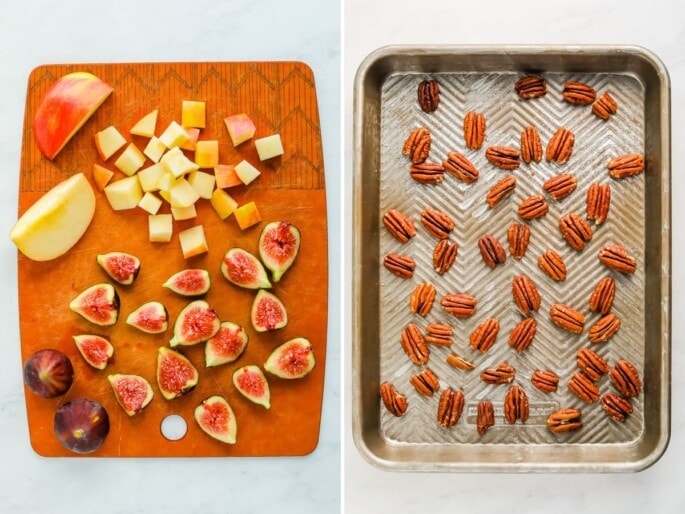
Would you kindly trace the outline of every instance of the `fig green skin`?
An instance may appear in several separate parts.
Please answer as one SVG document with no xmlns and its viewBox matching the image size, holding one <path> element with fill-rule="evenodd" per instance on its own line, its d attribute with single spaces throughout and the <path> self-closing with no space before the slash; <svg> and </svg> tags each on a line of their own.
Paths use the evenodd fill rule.
<svg viewBox="0 0 685 514">
<path fill-rule="evenodd" d="M 104 407 L 93 400 L 82 398 L 77 398 L 63 404 L 57 411 L 54 418 L 54 433 L 61 445 L 69 451 L 82 454 L 94 452 L 103 444 L 109 432 L 110 427 L 108 414 Z"/>
<path fill-rule="evenodd" d="M 283 303 L 274 294 L 264 290 L 259 290 L 253 302 L 251 310 L 251 321 L 254 329 L 258 332 L 264 332 L 277 330 L 287 326 L 288 320 L 287 312 Z"/>
<path fill-rule="evenodd" d="M 276 221 L 268 224 L 264 227 L 260 235 L 259 242 L 259 249 L 260 257 L 265 267 L 272 272 L 272 278 L 274 282 L 279 282 L 283 275 L 292 265 L 299 252 L 301 241 L 301 234 L 298 228 L 286 221 Z"/>
<path fill-rule="evenodd" d="M 110 278 L 123 285 L 129 285 L 133 283 L 140 271 L 141 264 L 139 259 L 133 255 L 122 252 L 111 252 L 106 254 L 100 254 L 96 256 L 96 261 Z"/>
<path fill-rule="evenodd" d="M 23 375 L 24 381 L 28 388 L 34 393 L 44 398 L 53 398 L 65 394 L 72 385 L 74 376 L 74 370 L 70 359 L 63 353 L 55 349 L 44 349 L 36 352 L 29 357 L 26 362 L 23 369 Z"/>
<path fill-rule="evenodd" d="M 178 295 L 190 297 L 195 296 L 200 296 L 207 293 L 210 289 L 211 283 L 210 277 L 208 271 L 203 269 L 185 269 L 171 276 L 163 285 Z"/>
<path fill-rule="evenodd" d="M 247 365 L 236 370 L 233 374 L 232 380 L 235 387 L 244 397 L 256 404 L 261 405 L 266 409 L 270 409 L 270 392 L 268 383 L 264 375 L 259 367 L 255 365 Z"/>
<path fill-rule="evenodd" d="M 118 318 L 120 302 L 118 294 L 112 285 L 108 283 L 100 283 L 89 287 L 83 291 L 69 303 L 69 308 L 90 322 L 100 326 L 109 326 L 115 324 Z"/>
<path fill-rule="evenodd" d="M 236 247 L 228 250 L 224 256 L 221 262 L 220 268 L 223 275 L 227 280 L 237 286 L 249 289 L 253 289 L 272 288 L 264 267 L 258 258 L 245 250 Z M 241 276 L 251 272 L 251 276 L 247 277 Z"/>
</svg>

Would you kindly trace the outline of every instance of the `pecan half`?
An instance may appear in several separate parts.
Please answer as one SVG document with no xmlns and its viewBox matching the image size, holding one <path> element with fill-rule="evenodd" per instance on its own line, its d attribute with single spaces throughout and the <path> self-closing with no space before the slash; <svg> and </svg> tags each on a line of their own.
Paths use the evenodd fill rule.
<svg viewBox="0 0 685 514">
<path fill-rule="evenodd" d="M 486 202 L 491 209 L 496 205 L 506 196 L 510 195 L 513 191 L 516 185 L 516 178 L 512 176 L 507 176 L 492 186 L 486 196 Z"/>
<path fill-rule="evenodd" d="M 520 142 L 521 152 L 521 156 L 524 161 L 529 164 L 531 161 L 540 162 L 542 159 L 543 150 L 541 140 L 537 130 L 534 126 L 530 125 L 525 127 L 521 134 Z"/>
<path fill-rule="evenodd" d="M 475 367 L 472 363 L 467 361 L 461 357 L 455 354 L 449 354 L 446 358 L 446 362 L 453 367 L 456 368 L 467 371 L 474 369 Z"/>
<path fill-rule="evenodd" d="M 520 164 L 520 152 L 514 148 L 505 146 L 491 146 L 486 151 L 486 157 L 489 162 L 500 169 L 509 170 L 514 170 L 518 168 Z"/>
<path fill-rule="evenodd" d="M 593 343 L 602 343 L 611 339 L 619 329 L 622 321 L 612 313 L 610 313 L 600 318 L 588 331 L 588 338 Z"/>
<path fill-rule="evenodd" d="M 432 308 L 436 295 L 436 290 L 433 284 L 427 282 L 417 284 L 410 297 L 409 304 L 410 310 L 412 314 L 417 314 L 424 317 L 429 313 Z"/>
<path fill-rule="evenodd" d="M 559 229 L 562 235 L 570 246 L 577 251 L 582 251 L 585 247 L 587 242 L 592 239 L 592 229 L 587 222 L 575 213 L 567 213 L 560 218 L 559 223 Z"/>
<path fill-rule="evenodd" d="M 462 391 L 455 391 L 448 387 L 442 394 L 439 401 L 437 415 L 437 420 L 440 425 L 445 428 L 453 427 L 458 421 L 461 415 L 465 403 L 464 396 Z"/>
<path fill-rule="evenodd" d="M 553 161 L 560 165 L 565 164 L 569 159 L 572 153 L 575 139 L 573 132 L 563 127 L 556 130 L 549 142 L 546 151 L 546 161 Z"/>
<path fill-rule="evenodd" d="M 544 190 L 557 201 L 559 201 L 563 199 L 576 189 L 578 181 L 574 175 L 565 173 L 552 177 L 543 184 L 543 190 Z"/>
<path fill-rule="evenodd" d="M 564 304 L 553 304 L 550 309 L 550 315 L 553 322 L 561 328 L 573 333 L 578 334 L 582 333 L 585 319 L 582 313 Z"/>
<path fill-rule="evenodd" d="M 385 256 L 383 264 L 390 272 L 401 278 L 405 279 L 412 278 L 414 269 L 416 265 L 414 260 L 410 257 L 406 255 L 399 255 L 394 253 L 390 253 Z"/>
<path fill-rule="evenodd" d="M 537 76 L 525 76 L 518 80 L 515 85 L 514 88 L 519 97 L 523 99 L 530 99 L 539 97 L 545 95 L 547 91 L 545 78 Z"/>
<path fill-rule="evenodd" d="M 468 318 L 474 315 L 476 311 L 476 306 L 477 302 L 476 298 L 468 294 L 462 293 L 457 293 L 453 294 L 448 294 L 442 297 L 440 302 L 442 309 L 458 318 Z"/>
<path fill-rule="evenodd" d="M 470 346 L 475 350 L 482 352 L 487 352 L 495 343 L 500 327 L 499 322 L 493 318 L 487 318 L 477 326 L 477 328 L 470 334 Z"/>
<path fill-rule="evenodd" d="M 429 207 L 426 207 L 422 213 L 421 218 L 421 222 L 428 232 L 434 237 L 438 239 L 445 239 L 453 229 L 455 225 L 454 222 L 450 216 L 443 212 Z"/>
<path fill-rule="evenodd" d="M 415 236 L 416 230 L 414 225 L 410 218 L 409 218 L 398 210 L 389 210 L 383 217 L 383 223 L 387 230 L 394 238 L 403 243 L 407 243 L 409 239 Z"/>
<path fill-rule="evenodd" d="M 592 112 L 598 117 L 606 121 L 609 117 L 617 112 L 618 106 L 615 100 L 608 92 L 605 92 L 593 102 L 592 107 Z"/>
<path fill-rule="evenodd" d="M 558 389 L 559 378 L 557 374 L 548 370 L 535 370 L 531 376 L 531 383 L 538 389 L 547 393 L 554 392 Z"/>
<path fill-rule="evenodd" d="M 551 249 L 547 249 L 543 254 L 538 257 L 538 265 L 541 270 L 551 278 L 556 281 L 565 281 L 567 274 L 567 270 L 562 258 L 557 252 Z"/>
<path fill-rule="evenodd" d="M 635 154 L 627 154 L 612 159 L 607 166 L 610 176 L 615 179 L 621 179 L 637 175 L 645 170 L 645 166 L 644 159 L 642 155 L 634 153 Z"/>
<path fill-rule="evenodd" d="M 636 270 L 636 259 L 628 254 L 626 249 L 623 246 L 615 244 L 608 244 L 599 249 L 599 259 L 601 263 L 610 268 L 625 274 L 633 274 Z"/>
<path fill-rule="evenodd" d="M 527 396 L 523 389 L 516 385 L 512 385 L 506 394 L 504 402 L 504 415 L 507 422 L 514 425 L 519 418 L 523 424 L 527 421 L 529 414 L 529 404 Z"/>
<path fill-rule="evenodd" d="M 450 346 L 452 342 L 452 334 L 453 330 L 450 325 L 442 324 L 429 324 L 426 328 L 426 342 L 436 346 Z"/>
<path fill-rule="evenodd" d="M 489 234 L 482 237 L 478 240 L 478 246 L 480 250 L 481 256 L 485 264 L 492 269 L 506 261 L 506 253 L 500 242 L 495 236 Z"/>
<path fill-rule="evenodd" d="M 546 202 L 544 197 L 540 195 L 532 195 L 522 201 L 518 208 L 518 213 L 521 218 L 528 220 L 541 218 L 546 215 L 549 209 L 549 204 Z"/>
<path fill-rule="evenodd" d="M 636 367 L 630 362 L 624 359 L 620 359 L 609 373 L 609 377 L 612 383 L 619 393 L 626 397 L 634 397 L 638 396 L 642 388 L 642 384 Z"/>
<path fill-rule="evenodd" d="M 465 145 L 472 150 L 476 150 L 481 147 L 484 140 L 486 126 L 484 114 L 479 112 L 470 111 L 466 113 L 463 124 Z"/>
<path fill-rule="evenodd" d="M 426 344 L 425 339 L 417 325 L 410 323 L 403 331 L 401 335 L 401 346 L 407 355 L 414 364 L 423 365 L 428 363 L 430 350 Z"/>
<path fill-rule="evenodd" d="M 586 403 L 593 403 L 598 401 L 600 397 L 600 393 L 599 389 L 588 376 L 580 372 L 575 372 L 567 385 L 568 389 Z"/>
<path fill-rule="evenodd" d="M 597 284 L 590 298 L 589 305 L 591 312 L 598 312 L 604 315 L 610 312 L 615 296 L 615 280 L 611 277 L 605 277 Z"/>
<path fill-rule="evenodd" d="M 535 319 L 536 318 L 528 317 L 519 322 L 512 331 L 509 337 L 509 345 L 519 353 L 527 349 L 534 339 L 537 329 L 537 323 Z"/>
<path fill-rule="evenodd" d="M 633 408 L 631 402 L 627 399 L 610 392 L 604 395 L 601 399 L 601 404 L 606 414 L 612 419 L 617 422 L 624 422 L 628 415 L 632 414 Z"/>
<path fill-rule="evenodd" d="M 433 185 L 442 182 L 444 179 L 444 170 L 441 164 L 437 163 L 432 163 L 424 162 L 422 163 L 412 165 L 409 170 L 411 178 L 417 182 L 424 184 Z"/>
<path fill-rule="evenodd" d="M 577 352 L 576 358 L 576 362 L 579 369 L 584 372 L 587 377 L 596 382 L 596 381 L 600 380 L 603 375 L 608 372 L 609 367 L 605 359 L 591 349 L 583 348 Z"/>
<path fill-rule="evenodd" d="M 426 127 L 419 127 L 411 132 L 405 142 L 402 149 L 402 154 L 407 155 L 413 164 L 418 164 L 422 163 L 427 159 L 430 152 L 432 140 L 430 132 Z"/>
<path fill-rule="evenodd" d="M 564 87 L 562 94 L 563 98 L 569 103 L 576 105 L 588 105 L 594 102 L 596 95 L 595 91 L 590 85 L 575 81 L 569 81 L 564 84 Z"/>
<path fill-rule="evenodd" d="M 380 388 L 380 392 L 383 403 L 388 411 L 395 416 L 400 417 L 404 415 L 407 409 L 407 402 L 406 397 L 400 394 L 393 385 L 385 381 Z"/>
<path fill-rule="evenodd" d="M 602 224 L 607 218 L 611 202 L 611 189 L 609 184 L 601 184 L 596 182 L 591 184 L 588 190 L 586 198 L 586 211 L 588 219 L 594 220 L 595 224 L 598 225 Z"/>
<path fill-rule="evenodd" d="M 494 409 L 492 403 L 487 400 L 482 400 L 478 402 L 477 413 L 477 419 L 476 424 L 479 435 L 483 436 L 487 430 L 495 424 L 494 415 Z"/>
<path fill-rule="evenodd" d="M 510 383 L 514 380 L 516 373 L 515 369 L 506 362 L 503 362 L 495 368 L 486 368 L 480 375 L 481 380 L 489 384 L 498 385 L 506 384 Z"/>
<path fill-rule="evenodd" d="M 452 242 L 445 238 L 440 240 L 435 247 L 433 254 L 433 267 L 437 273 L 441 275 L 447 272 L 455 261 L 458 251 L 458 246 L 456 242 Z"/>
<path fill-rule="evenodd" d="M 462 154 L 458 152 L 449 152 L 447 155 L 447 160 L 443 161 L 442 164 L 445 170 L 463 182 L 469 184 L 474 182 L 479 178 L 479 173 L 476 167 Z"/>
<path fill-rule="evenodd" d="M 577 409 L 561 409 L 550 414 L 547 419 L 547 426 L 549 430 L 555 433 L 564 433 L 579 430 L 582 426 L 581 418 L 582 414 L 581 410 Z"/>
<path fill-rule="evenodd" d="M 418 374 L 414 375 L 410 378 L 410 382 L 419 394 L 430 397 L 439 390 L 440 386 L 438 378 L 428 367 Z"/>
<path fill-rule="evenodd" d="M 433 79 L 434 80 L 424 80 L 418 84 L 418 102 L 422 110 L 427 113 L 434 112 L 437 108 L 439 104 L 439 85 L 437 81 Z"/>
<path fill-rule="evenodd" d="M 512 293 L 515 301 L 518 307 L 523 314 L 526 315 L 532 311 L 536 311 L 539 309 L 541 302 L 540 296 L 536 286 L 528 276 L 522 274 L 515 277 L 512 282 Z"/>
<path fill-rule="evenodd" d="M 530 227 L 526 224 L 513 221 L 508 228 L 507 236 L 509 244 L 509 251 L 512 257 L 519 259 L 523 258 L 528 246 L 530 238 Z"/>
</svg>

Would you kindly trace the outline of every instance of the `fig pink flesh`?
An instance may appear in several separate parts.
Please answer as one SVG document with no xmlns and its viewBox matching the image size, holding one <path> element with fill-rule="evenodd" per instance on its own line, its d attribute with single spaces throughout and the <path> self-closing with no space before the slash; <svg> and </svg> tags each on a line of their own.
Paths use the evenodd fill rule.
<svg viewBox="0 0 685 514">
<path fill-rule="evenodd" d="M 99 337 L 90 337 L 90 338 L 83 340 L 78 343 L 81 351 L 87 361 L 96 367 L 108 362 L 109 358 L 109 351 L 110 347 L 107 341 Z"/>
<path fill-rule="evenodd" d="M 246 341 L 241 336 L 243 332 L 240 327 L 231 328 L 233 327 L 222 326 L 215 336 L 212 339 L 212 352 L 218 356 L 226 358 L 235 356 L 243 350 Z"/>
<path fill-rule="evenodd" d="M 155 331 L 162 331 L 164 328 L 164 323 L 167 321 L 166 316 L 160 316 L 158 309 L 154 306 L 150 306 L 138 312 L 135 320 L 136 324 L 148 330 Z"/>
<path fill-rule="evenodd" d="M 116 381 L 115 386 L 119 399 L 125 406 L 127 410 L 136 413 L 142 410 L 144 402 L 148 394 L 148 385 L 141 380 L 134 377 L 119 377 Z"/>
<path fill-rule="evenodd" d="M 105 288 L 99 286 L 89 293 L 82 299 L 81 303 L 84 307 L 80 308 L 87 313 L 89 317 L 98 321 L 103 322 L 108 321 L 114 308 Z"/>
<path fill-rule="evenodd" d="M 190 368 L 187 364 L 174 356 L 170 356 L 164 358 L 160 367 L 159 378 L 163 385 L 165 390 L 181 395 L 185 390 L 189 381 L 195 379 L 195 370 Z"/>
<path fill-rule="evenodd" d="M 201 306 L 197 306 L 183 312 L 183 317 L 182 332 L 184 340 L 189 343 L 202 341 L 207 339 L 213 335 L 214 329 L 214 322 L 217 316 L 214 310 L 210 308 L 205 308 Z"/>
<path fill-rule="evenodd" d="M 213 433 L 220 434 L 226 434 L 229 430 L 229 426 L 230 414 L 223 403 L 219 402 L 212 403 L 203 403 L 203 410 L 199 420 L 203 427 Z"/>
<path fill-rule="evenodd" d="M 258 273 L 258 269 L 252 257 L 241 251 L 232 252 L 230 259 L 225 259 L 229 276 L 232 281 L 242 284 L 255 281 Z"/>
<path fill-rule="evenodd" d="M 269 330 L 274 330 L 278 324 L 284 322 L 283 307 L 271 298 L 264 295 L 259 301 L 256 317 L 259 325 Z"/>
<path fill-rule="evenodd" d="M 258 374 L 244 368 L 236 378 L 236 381 L 242 391 L 253 397 L 258 398 L 263 397 L 265 393 L 264 382 L 264 378 Z"/>
<path fill-rule="evenodd" d="M 125 282 L 131 279 L 131 276 L 135 274 L 137 270 L 136 260 L 131 255 L 125 255 L 119 254 L 117 255 L 109 256 L 106 261 L 108 271 L 112 274 L 113 278 L 119 282 Z"/>
<path fill-rule="evenodd" d="M 276 262 L 279 266 L 292 258 L 293 253 L 293 249 L 297 244 L 297 239 L 290 230 L 291 225 L 287 222 L 279 222 L 276 228 L 270 231 L 266 236 L 266 244 L 268 247 L 268 254 L 270 259 Z"/>
<path fill-rule="evenodd" d="M 194 292 L 204 290 L 206 287 L 206 280 L 202 270 L 187 270 L 175 278 L 173 285 L 178 289 L 185 292 Z"/>
<path fill-rule="evenodd" d="M 278 359 L 279 368 L 291 375 L 298 375 L 305 371 L 308 367 L 308 356 L 311 351 L 311 347 L 305 346 L 301 344 L 292 344 L 285 348 Z"/>
</svg>

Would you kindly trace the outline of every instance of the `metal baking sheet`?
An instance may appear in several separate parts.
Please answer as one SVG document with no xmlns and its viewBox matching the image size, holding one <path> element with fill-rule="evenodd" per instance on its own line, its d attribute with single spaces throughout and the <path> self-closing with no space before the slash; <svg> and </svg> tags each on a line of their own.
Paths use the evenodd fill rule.
<svg viewBox="0 0 685 514">
<path fill-rule="evenodd" d="M 669 362 L 670 258 L 668 77 L 662 64 L 648 52 L 635 48 L 400 48 L 384 49 L 369 57 L 359 70 L 356 87 L 355 281 L 354 436 L 360 450 L 372 463 L 396 470 L 539 471 L 612 471 L 644 469 L 664 452 L 669 434 Z M 624 357 L 637 365 L 644 382 L 644 392 L 633 401 L 634 411 L 622 425 L 609 420 L 598 403 L 587 406 L 565 388 L 575 369 L 575 354 L 582 347 L 592 347 L 611 364 Z M 446 323 L 455 327 L 452 348 L 431 347 L 429 367 L 440 377 L 441 386 L 462 389 L 467 399 L 461 421 L 448 431 L 435 422 L 438 395 L 428 399 L 417 394 L 408 379 L 421 369 L 409 361 L 399 345 L 400 333 L 410 321 L 423 328 L 429 323 Z M 562 167 L 545 161 L 519 167 L 515 193 L 491 211 L 483 201 L 488 189 L 507 173 L 488 164 L 483 151 L 490 145 L 519 146 L 520 133 L 527 124 L 536 125 L 544 146 L 558 127 L 570 128 L 577 136 L 572 159 Z M 519 261 L 510 257 L 493 271 L 481 261 L 477 240 L 485 234 L 494 234 L 506 246 L 506 231 L 522 198 L 542 192 L 542 182 L 563 171 L 577 175 L 577 190 L 561 202 L 550 201 L 550 211 L 543 219 L 531 221 L 531 242 L 525 257 Z M 467 186 L 448 174 L 440 185 L 426 186 L 411 180 L 401 147 L 409 132 L 420 125 L 430 128 L 434 140 L 428 161 L 440 161 L 453 149 L 464 153 L 480 171 L 479 181 Z M 612 204 L 609 218 L 595 232 L 587 248 L 578 254 L 567 245 L 557 229 L 560 216 L 570 211 L 584 216 L 586 188 L 595 180 L 612 183 Z M 511 280 L 524 272 L 538 285 L 542 298 L 536 337 L 530 349 L 518 354 L 507 345 L 507 337 L 521 317 L 511 295 Z M 468 320 L 457 320 L 436 305 L 425 319 L 410 314 L 407 301 L 417 283 L 433 282 L 439 295 L 464 291 L 478 297 L 478 313 Z M 600 316 L 589 312 L 588 301 L 593 288 L 602 277 L 612 275 L 618 282 L 613 312 L 623 321 L 620 331 L 608 344 L 591 345 L 586 331 Z M 453 217 L 457 226 L 449 238 L 459 244 L 459 255 L 451 270 L 441 277 L 432 269 L 431 256 L 436 242 L 418 222 L 424 207 L 438 208 Z M 514 383 L 522 386 L 530 399 L 531 414 L 527 424 L 507 425 L 502 418 L 502 404 L 508 386 L 491 386 L 479 380 L 480 371 L 506 361 L 518 371 Z M 566 80 L 578 80 L 592 85 L 599 94 L 608 90 L 619 104 L 619 112 L 606 123 L 594 116 L 589 107 L 573 107 L 560 98 Z M 630 277 L 608 271 L 597 259 L 598 248 L 607 243 L 622 243 L 638 261 L 638 271 Z M 632 152 L 645 153 L 648 171 L 630 180 L 614 181 L 607 176 L 606 163 L 614 156 Z M 578 309 L 586 315 L 585 332 L 572 336 L 551 323 L 548 307 L 560 301 Z M 396 208 L 411 217 L 417 226 L 417 236 L 403 246 L 382 229 L 382 214 Z M 564 407 L 582 408 L 584 429 L 562 436 L 548 431 L 545 424 L 548 413 Z M 501 326 L 496 345 L 484 355 L 469 348 L 468 336 L 485 317 L 496 317 Z M 470 109 L 486 114 L 486 140 L 481 150 L 469 151 L 463 143 L 463 117 Z M 546 97 L 522 102 L 512 89 L 519 76 L 530 71 L 542 74 L 549 84 Z M 393 417 L 380 403 L 377 389 L 382 381 L 391 381 L 408 399 L 409 409 L 402 418 Z M 537 267 L 537 258 L 547 247 L 559 251 L 568 267 L 568 278 L 559 284 L 552 281 Z M 390 252 L 410 254 L 418 263 L 413 279 L 404 281 L 383 269 L 382 257 Z M 437 78 L 441 89 L 440 106 L 434 114 L 421 111 L 416 100 L 417 83 L 426 78 Z M 557 394 L 544 394 L 531 386 L 530 375 L 534 369 L 551 369 L 562 377 Z M 493 401 L 497 423 L 481 439 L 475 428 L 476 404 L 483 398 Z M 444 360 L 452 351 L 477 365 L 473 372 L 454 370 Z M 598 384 L 602 393 L 613 390 L 607 375 Z"/>
</svg>

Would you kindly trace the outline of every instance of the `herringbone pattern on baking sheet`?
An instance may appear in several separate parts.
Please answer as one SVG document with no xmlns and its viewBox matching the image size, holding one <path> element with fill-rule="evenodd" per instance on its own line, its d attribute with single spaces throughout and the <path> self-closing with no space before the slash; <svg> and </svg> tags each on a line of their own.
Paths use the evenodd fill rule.
<svg viewBox="0 0 685 514">
<path fill-rule="evenodd" d="M 612 364 L 621 357 L 631 360 L 644 372 L 645 321 L 644 316 L 644 175 L 624 181 L 612 181 L 605 168 L 611 157 L 624 153 L 644 151 L 644 92 L 641 84 L 631 76 L 615 74 L 547 74 L 548 95 L 531 101 L 520 101 L 512 88 L 518 76 L 510 73 L 436 74 L 442 93 L 437 112 L 424 114 L 416 102 L 416 85 L 427 76 L 416 74 L 389 75 L 382 90 L 380 219 L 389 208 L 400 209 L 417 224 L 417 236 L 404 246 L 382 229 L 379 235 L 381 256 L 391 252 L 411 255 L 418 265 L 412 280 L 402 280 L 380 267 L 381 331 L 381 380 L 392 382 L 408 399 L 409 406 L 404 418 L 396 418 L 381 407 L 381 434 L 394 444 L 480 443 L 475 425 L 477 401 L 489 398 L 495 407 L 496 425 L 482 438 L 482 442 L 508 444 L 581 443 L 585 444 L 628 443 L 640 437 L 644 424 L 642 396 L 633 400 L 634 412 L 622 426 L 607 418 L 599 403 L 587 406 L 567 390 L 566 384 L 576 368 L 575 355 L 579 348 L 591 346 L 586 332 L 600 316 L 589 312 L 588 299 L 597 282 L 605 276 L 614 276 L 617 286 L 613 312 L 622 320 L 622 327 L 610 342 L 592 347 Z M 435 422 L 439 393 L 428 399 L 417 394 L 408 379 L 422 369 L 411 363 L 400 347 L 400 332 L 411 321 L 423 328 L 429 323 L 442 322 L 455 327 L 452 348 L 431 347 L 429 366 L 440 379 L 441 387 L 461 388 L 466 395 L 466 406 L 457 426 L 445 430 Z M 492 145 L 520 146 L 520 133 L 528 123 L 537 126 L 544 148 L 556 129 L 563 126 L 575 133 L 573 157 L 563 166 L 543 162 L 525 165 L 512 173 L 518 178 L 515 193 L 490 210 L 484 200 L 488 189 L 507 173 L 487 163 L 484 149 Z M 476 241 L 485 234 L 494 234 L 508 250 L 507 227 L 518 218 L 517 206 L 526 196 L 543 193 L 543 181 L 563 171 L 576 174 L 579 188 L 561 202 L 552 202 L 545 218 L 531 221 L 531 241 L 525 257 L 518 261 L 508 255 L 506 263 L 492 270 L 482 262 Z M 401 154 L 402 145 L 410 130 L 422 125 L 430 129 L 434 139 L 428 161 L 442 161 L 450 150 L 463 152 L 481 172 L 478 181 L 468 186 L 446 173 L 443 183 L 433 186 L 415 183 L 408 174 L 409 161 Z M 584 217 L 586 192 L 592 181 L 610 182 L 613 202 L 607 222 L 594 228 L 593 238 L 582 253 L 570 249 L 558 230 L 558 218 L 571 211 Z M 523 272 L 539 286 L 543 304 L 536 314 L 538 332 L 530 348 L 519 355 L 507 345 L 510 331 L 522 319 L 511 294 L 512 278 Z M 530 399 L 530 418 L 526 424 L 507 425 L 502 416 L 502 405 L 508 386 L 484 384 L 479 377 L 481 370 L 507 361 L 518 371 L 514 383 L 521 385 Z M 432 251 L 437 242 L 420 224 L 421 211 L 428 206 L 447 212 L 457 224 L 449 238 L 460 245 L 454 266 L 442 278 L 432 268 Z M 606 123 L 592 115 L 590 107 L 571 106 L 561 99 L 562 84 L 571 78 L 593 85 L 599 94 L 609 90 L 619 104 L 619 112 Z M 610 242 L 622 244 L 638 259 L 638 271 L 628 278 L 601 266 L 597 257 L 600 246 Z M 581 407 L 585 426 L 578 432 L 561 436 L 550 433 L 545 426 L 547 414 L 562 407 Z M 587 316 L 583 334 L 574 336 L 558 328 L 550 321 L 549 308 L 556 302 L 567 303 Z M 478 298 L 477 313 L 469 320 L 459 320 L 444 312 L 439 305 L 441 295 L 465 291 Z M 487 124 L 485 144 L 479 151 L 467 150 L 463 138 L 463 117 L 470 110 L 484 112 Z M 432 310 L 425 319 L 409 313 L 408 299 L 416 283 L 431 281 L 439 293 Z M 500 333 L 491 351 L 482 354 L 469 347 L 469 334 L 488 316 L 500 320 Z M 537 257 L 549 247 L 559 252 L 567 265 L 568 279 L 555 284 L 537 267 Z M 530 384 L 530 375 L 536 369 L 552 369 L 562 377 L 556 394 L 543 394 Z M 468 373 L 448 366 L 444 358 L 452 351 L 477 365 Z M 602 394 L 613 390 L 607 375 L 598 383 Z"/>
</svg>

